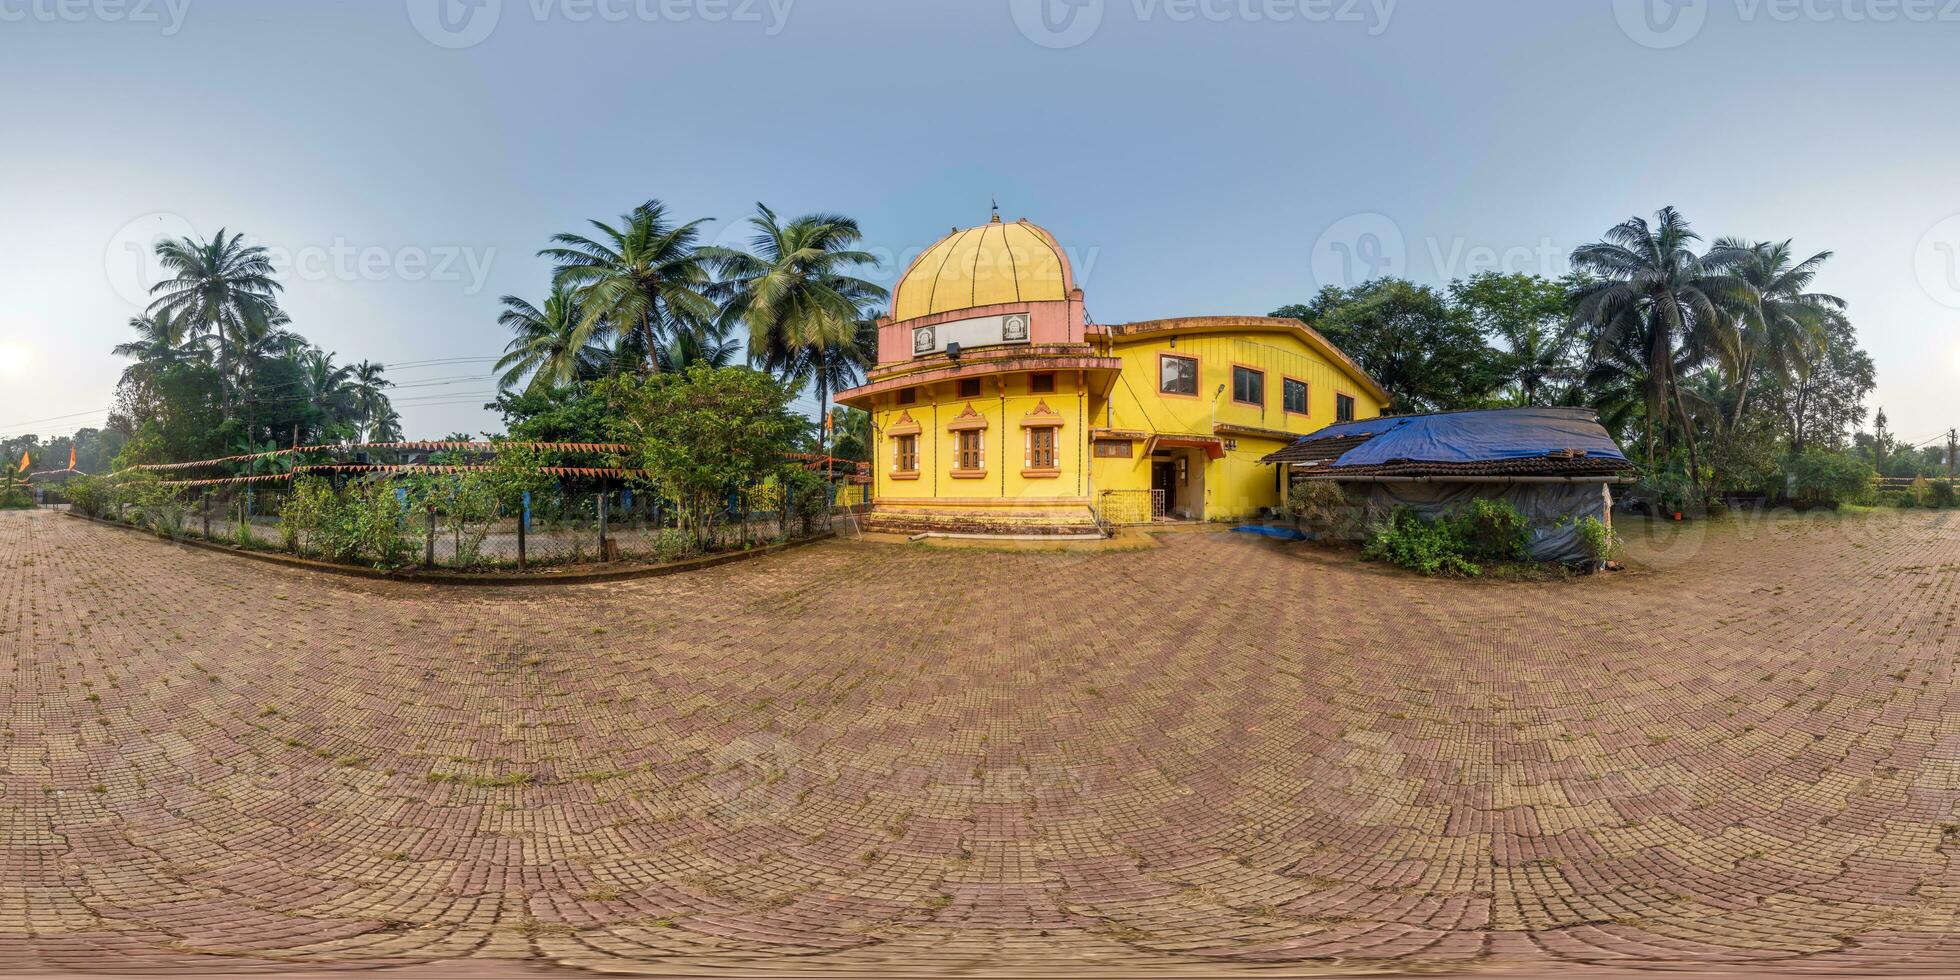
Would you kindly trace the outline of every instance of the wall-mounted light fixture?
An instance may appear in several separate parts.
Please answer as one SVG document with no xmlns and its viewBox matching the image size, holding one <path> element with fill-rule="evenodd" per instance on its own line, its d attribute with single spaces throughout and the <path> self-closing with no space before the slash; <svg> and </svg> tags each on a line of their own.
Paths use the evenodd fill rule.
<svg viewBox="0 0 1960 980">
<path fill-rule="evenodd" d="M 961 344 L 957 342 L 949 342 L 946 347 L 946 353 L 950 359 L 957 361 L 961 355 L 962 349 Z"/>
</svg>

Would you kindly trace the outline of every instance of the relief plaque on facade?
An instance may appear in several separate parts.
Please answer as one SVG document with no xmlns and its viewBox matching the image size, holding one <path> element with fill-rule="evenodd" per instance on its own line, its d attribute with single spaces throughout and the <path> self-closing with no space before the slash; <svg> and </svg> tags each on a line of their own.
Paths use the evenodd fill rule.
<svg viewBox="0 0 1960 980">
<path fill-rule="evenodd" d="M 935 331 L 931 326 L 914 328 L 913 335 L 913 355 L 932 353 L 935 349 Z"/>
</svg>

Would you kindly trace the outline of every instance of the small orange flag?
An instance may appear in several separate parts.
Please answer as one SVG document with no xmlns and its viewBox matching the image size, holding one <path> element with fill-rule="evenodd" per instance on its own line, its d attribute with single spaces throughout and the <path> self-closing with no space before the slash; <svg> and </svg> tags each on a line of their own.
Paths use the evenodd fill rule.
<svg viewBox="0 0 1960 980">
<path fill-rule="evenodd" d="M 26 472 L 29 468 L 31 464 L 28 452 L 24 450 L 18 468 L 18 472 Z"/>
<path fill-rule="evenodd" d="M 75 469 L 76 461 L 76 452 L 75 447 L 71 445 L 68 464 L 68 469 L 72 470 Z"/>
</svg>

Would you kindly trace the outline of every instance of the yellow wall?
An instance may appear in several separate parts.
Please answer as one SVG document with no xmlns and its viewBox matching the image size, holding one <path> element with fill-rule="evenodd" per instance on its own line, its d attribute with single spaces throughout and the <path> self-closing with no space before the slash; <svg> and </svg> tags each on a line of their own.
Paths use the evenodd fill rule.
<svg viewBox="0 0 1960 980">
<path fill-rule="evenodd" d="M 1223 459 L 1211 460 L 1202 448 L 1169 450 L 1186 457 L 1189 476 L 1177 505 L 1212 521 L 1245 517 L 1282 500 L 1273 467 L 1259 461 L 1302 435 L 1334 423 L 1337 392 L 1355 397 L 1355 418 L 1375 418 L 1383 407 L 1358 383 L 1294 332 L 1239 331 L 1178 336 L 1173 349 L 1170 336 L 1118 340 L 1110 353 L 1124 365 L 1110 392 L 1088 391 L 1078 373 L 1057 370 L 1055 393 L 1032 394 L 1027 373 L 982 377 L 979 397 L 960 398 L 955 380 L 920 387 L 916 405 L 898 406 L 893 394 L 880 395 L 872 411 L 877 434 L 873 484 L 877 513 L 894 524 L 976 531 L 967 525 L 1080 525 L 1087 517 L 1089 505 L 1133 512 L 1152 486 L 1146 437 L 1133 441 L 1128 459 L 1093 456 L 1091 429 L 1125 430 L 1161 436 L 1232 440 Z M 1057 477 L 1024 476 L 1026 418 L 1042 404 L 1062 420 L 1057 437 Z M 957 437 L 953 425 L 969 409 L 985 420 L 986 474 L 980 480 L 954 477 Z M 1190 397 L 1159 392 L 1159 354 L 1194 357 L 1199 361 L 1198 394 Z M 900 479 L 894 473 L 897 433 L 907 415 L 920 429 L 917 479 Z M 1236 403 L 1231 385 L 1234 364 L 1265 372 L 1264 405 Z M 1308 415 L 1283 411 L 1283 379 L 1291 376 L 1309 384 Z M 1214 423 L 1276 431 L 1271 437 L 1214 431 Z M 1120 501 L 1104 495 L 1106 490 L 1126 494 Z"/>
<path fill-rule="evenodd" d="M 1089 449 L 1084 421 L 1087 395 L 1073 372 L 1057 371 L 1055 393 L 1030 394 L 1027 373 L 982 378 L 981 397 L 959 399 L 956 381 L 921 388 L 917 405 L 897 406 L 887 396 L 873 414 L 879 437 L 874 477 L 876 497 L 881 506 L 928 499 L 941 503 L 995 501 L 1038 507 L 1072 506 L 1079 511 L 1088 499 L 1087 473 L 1084 461 Z M 1058 476 L 1025 476 L 1027 420 L 1043 405 L 1062 421 L 1056 439 Z M 970 408 L 987 422 L 984 437 L 986 476 L 978 479 L 954 477 L 958 440 L 953 425 Z M 898 440 L 891 434 L 907 415 L 920 426 L 918 478 L 902 480 L 893 473 Z"/>
<path fill-rule="evenodd" d="M 1377 417 L 1383 408 L 1365 389 L 1294 333 L 1260 332 L 1177 336 L 1146 339 L 1117 344 L 1114 351 L 1124 367 L 1106 406 L 1099 400 L 1092 405 L 1095 426 L 1168 435 L 1212 436 L 1215 422 L 1305 435 L 1335 422 L 1337 392 L 1355 397 L 1355 419 Z M 1213 519 L 1244 517 L 1281 502 L 1272 466 L 1258 461 L 1289 443 L 1291 439 L 1225 435 L 1237 443 L 1222 460 L 1210 461 L 1203 476 L 1204 518 Z M 1096 490 L 1150 490 L 1150 462 L 1139 442 L 1131 460 L 1096 458 L 1091 470 Z M 1194 397 L 1159 393 L 1159 355 L 1194 357 L 1199 363 L 1198 394 Z M 1265 372 L 1264 405 L 1236 403 L 1231 382 L 1235 364 Z M 1308 382 L 1308 414 L 1303 416 L 1282 410 L 1283 377 Z M 1197 451 L 1193 466 L 1206 458 Z"/>
</svg>

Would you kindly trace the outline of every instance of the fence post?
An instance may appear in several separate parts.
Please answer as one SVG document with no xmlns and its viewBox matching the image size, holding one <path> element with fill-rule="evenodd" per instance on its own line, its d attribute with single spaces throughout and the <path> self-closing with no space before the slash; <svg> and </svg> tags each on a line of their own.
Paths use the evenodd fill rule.
<svg viewBox="0 0 1960 980">
<path fill-rule="evenodd" d="M 427 507 L 427 519 L 425 545 L 425 566 L 432 569 L 435 565 L 436 506 L 431 502 Z"/>
<path fill-rule="evenodd" d="M 525 490 L 522 494 L 521 507 L 517 525 L 517 564 L 520 571 L 525 570 L 527 554 L 527 529 L 530 511 L 531 493 Z"/>
<path fill-rule="evenodd" d="M 605 560 L 607 537 L 607 496 L 603 489 L 596 495 L 596 502 L 598 529 L 598 553 L 601 561 Z"/>
<path fill-rule="evenodd" d="M 210 527 L 211 515 L 211 494 L 207 491 L 201 498 L 202 537 L 208 541 L 211 537 Z"/>
</svg>

